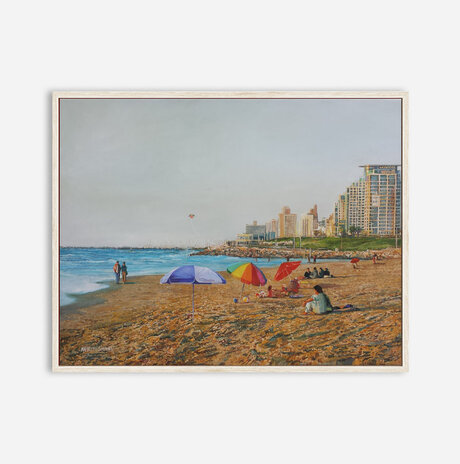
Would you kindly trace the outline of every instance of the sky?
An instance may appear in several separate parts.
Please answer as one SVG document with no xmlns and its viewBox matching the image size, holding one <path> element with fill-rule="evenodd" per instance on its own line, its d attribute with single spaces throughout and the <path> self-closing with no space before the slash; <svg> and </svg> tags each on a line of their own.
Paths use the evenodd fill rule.
<svg viewBox="0 0 460 464">
<path fill-rule="evenodd" d="M 199 246 L 233 239 L 255 220 L 262 224 L 277 216 L 285 204 L 300 216 L 317 204 L 320 218 L 329 216 L 339 195 L 363 174 L 363 164 L 399 164 L 401 155 L 401 104 L 396 99 L 60 99 L 60 224 L 61 246 Z"/>
</svg>

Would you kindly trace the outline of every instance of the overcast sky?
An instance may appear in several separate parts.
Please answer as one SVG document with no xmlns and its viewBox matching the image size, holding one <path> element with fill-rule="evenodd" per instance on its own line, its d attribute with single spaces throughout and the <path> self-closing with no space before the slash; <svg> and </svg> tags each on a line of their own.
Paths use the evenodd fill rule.
<svg viewBox="0 0 460 464">
<path fill-rule="evenodd" d="M 298 214 L 307 212 L 316 202 L 320 218 L 330 215 L 338 195 L 351 183 L 361 176 L 363 163 L 400 164 L 401 127 L 400 100 L 354 100 L 298 99 L 294 100 L 240 99 L 63 99 L 61 103 L 60 119 L 61 239 L 61 246 L 157 246 L 194 245 L 232 239 L 254 220 L 264 223 L 277 215 L 285 204 Z M 192 220 L 187 217 L 190 213 L 197 215 Z"/>
</svg>

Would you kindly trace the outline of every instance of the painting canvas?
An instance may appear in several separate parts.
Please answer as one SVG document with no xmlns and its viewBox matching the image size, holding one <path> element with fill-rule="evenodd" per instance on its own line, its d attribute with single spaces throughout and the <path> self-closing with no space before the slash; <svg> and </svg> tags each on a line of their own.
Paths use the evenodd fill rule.
<svg viewBox="0 0 460 464">
<path fill-rule="evenodd" d="M 59 92 L 53 94 L 53 369 L 57 371 L 194 371 L 199 370 L 240 371 L 407 371 L 407 111 L 407 93 L 397 92 Z"/>
</svg>

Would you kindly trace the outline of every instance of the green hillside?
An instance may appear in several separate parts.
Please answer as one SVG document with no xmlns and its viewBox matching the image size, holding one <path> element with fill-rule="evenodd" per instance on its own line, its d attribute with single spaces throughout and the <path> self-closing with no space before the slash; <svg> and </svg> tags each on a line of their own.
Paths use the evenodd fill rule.
<svg viewBox="0 0 460 464">
<path fill-rule="evenodd" d="M 361 237 L 305 237 L 301 239 L 301 248 L 324 249 L 329 249 L 333 250 L 337 249 L 347 251 L 364 251 L 369 249 L 376 250 L 393 247 L 396 245 L 394 237 L 368 237 L 365 236 Z M 282 238 L 271 241 L 285 242 L 292 239 Z M 398 248 L 401 248 L 401 238 L 398 236 Z M 297 237 L 296 242 L 296 247 L 298 247 L 299 240 Z"/>
</svg>

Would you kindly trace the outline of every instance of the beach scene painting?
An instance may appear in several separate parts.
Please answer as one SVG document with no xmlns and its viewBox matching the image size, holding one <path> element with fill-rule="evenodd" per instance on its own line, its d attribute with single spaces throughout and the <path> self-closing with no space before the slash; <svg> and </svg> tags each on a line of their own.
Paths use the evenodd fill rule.
<svg viewBox="0 0 460 464">
<path fill-rule="evenodd" d="M 407 95 L 403 92 L 57 92 L 53 94 L 53 367 L 54 371 L 402 371 L 407 370 L 407 194 Z"/>
</svg>

